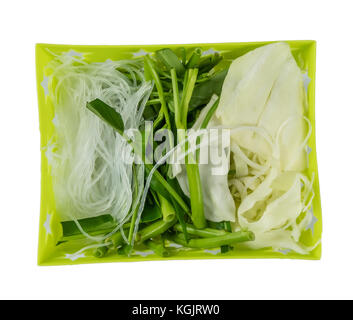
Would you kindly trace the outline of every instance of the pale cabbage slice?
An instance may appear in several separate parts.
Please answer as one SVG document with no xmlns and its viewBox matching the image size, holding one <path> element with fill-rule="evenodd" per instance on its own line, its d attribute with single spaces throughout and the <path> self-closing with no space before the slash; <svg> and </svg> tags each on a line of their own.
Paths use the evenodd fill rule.
<svg viewBox="0 0 353 320">
<path fill-rule="evenodd" d="M 274 86 L 284 66 L 288 59 L 292 58 L 288 45 L 284 43 L 275 43 L 256 49 L 233 61 L 224 82 L 220 99 L 220 103 L 216 113 L 217 120 L 224 126 L 230 128 L 235 128 L 241 126 L 257 126 L 265 108 Z M 259 134 L 237 131 L 232 134 L 232 141 L 242 147 L 254 152 L 261 154 L 262 157 L 267 158 L 271 156 L 272 150 Z M 276 118 L 276 113 L 272 115 Z"/>
<path fill-rule="evenodd" d="M 239 221 L 242 228 L 251 230 L 256 234 L 255 241 L 244 244 L 243 247 L 257 249 L 267 247 L 271 247 L 276 250 L 280 250 L 284 248 L 293 250 L 302 254 L 306 254 L 309 250 L 305 246 L 298 243 L 297 230 L 299 226 L 296 222 L 302 211 L 301 188 L 301 182 L 299 173 L 294 175 L 280 176 L 276 180 L 272 185 L 274 195 L 276 191 L 283 190 L 281 183 L 288 184 L 288 180 L 292 180 L 290 188 L 282 195 L 273 201 L 269 200 L 263 213 L 259 220 L 255 221 L 250 221 L 245 216 L 246 212 L 239 214 Z M 264 193 L 262 199 L 266 198 Z M 283 179 L 287 180 L 283 183 Z"/>
<path fill-rule="evenodd" d="M 296 175 L 290 189 L 277 199 L 273 201 L 269 201 L 264 212 L 258 221 L 250 222 L 245 218 L 239 220 L 242 227 L 249 228 L 257 233 L 261 233 L 270 232 L 270 231 L 294 224 L 301 212 L 302 207 L 301 196 L 301 189 L 300 180 L 298 175 Z M 238 214 L 244 218 L 245 213 L 239 210 Z M 260 189 L 260 185 L 256 190 L 256 191 Z M 277 191 L 272 189 L 271 191 Z M 274 183 L 272 183 L 273 188 Z M 252 195 L 255 193 L 254 191 Z"/>
<path fill-rule="evenodd" d="M 271 92 L 272 88 L 282 69 L 283 65 L 291 55 L 288 45 L 284 43 L 276 43 L 270 45 L 264 46 L 250 52 L 234 61 L 230 67 L 222 88 L 222 93 L 220 99 L 220 104 L 216 112 L 216 116 L 220 119 L 223 124 L 233 127 L 241 125 L 253 125 L 257 124 L 266 103 Z"/>
<path fill-rule="evenodd" d="M 267 102 L 258 124 L 259 127 L 263 127 L 274 139 L 278 140 L 281 166 L 282 170 L 295 170 L 300 171 L 305 169 L 305 157 L 304 148 L 300 149 L 302 143 L 304 139 L 304 122 L 303 118 L 305 103 L 305 94 L 302 75 L 294 59 L 291 56 L 282 67 L 280 74 L 274 84 Z"/>
<path fill-rule="evenodd" d="M 272 168 L 270 172 L 262 183 L 250 194 L 242 201 L 238 209 L 238 214 L 239 222 L 242 227 L 247 227 L 247 223 L 246 221 L 245 214 L 253 208 L 256 203 L 263 201 L 268 197 L 269 197 L 272 191 L 271 185 L 278 175 L 278 169 Z"/>
</svg>

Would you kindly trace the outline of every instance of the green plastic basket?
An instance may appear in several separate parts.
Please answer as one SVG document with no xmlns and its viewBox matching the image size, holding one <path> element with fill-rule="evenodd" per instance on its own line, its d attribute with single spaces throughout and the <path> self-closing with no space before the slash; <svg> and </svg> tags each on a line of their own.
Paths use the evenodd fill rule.
<svg viewBox="0 0 353 320">
<path fill-rule="evenodd" d="M 200 47 L 204 50 L 211 49 L 221 51 L 225 59 L 232 60 L 244 54 L 249 51 L 272 42 L 251 42 L 245 43 L 186 44 L 174 45 L 154 45 L 104 46 L 36 44 L 36 65 L 41 143 L 41 201 L 39 235 L 38 260 L 38 265 L 66 265 L 86 263 L 127 261 L 199 259 L 267 258 L 279 258 L 316 260 L 321 258 L 321 243 L 310 254 L 304 255 L 292 252 L 276 252 L 271 249 L 251 250 L 234 250 L 223 254 L 210 250 L 187 250 L 179 252 L 167 258 L 162 258 L 148 252 L 137 252 L 129 257 L 118 255 L 109 255 L 103 258 L 95 258 L 90 250 L 73 255 L 87 244 L 87 240 L 72 241 L 56 245 L 62 234 L 62 228 L 56 210 L 51 173 L 51 169 L 46 157 L 46 151 L 55 135 L 55 128 L 53 123 L 54 113 L 54 108 L 47 94 L 47 75 L 44 67 L 53 59 L 55 54 L 71 51 L 76 54 L 83 54 L 85 61 L 90 62 L 101 62 L 108 59 L 115 60 L 131 58 L 145 52 L 152 52 L 165 47 L 175 48 L 182 47 L 189 48 Z M 309 40 L 300 40 L 296 41 L 285 41 L 290 45 L 293 55 L 301 69 L 307 71 L 311 81 L 308 87 L 308 112 L 307 116 L 310 120 L 313 127 L 313 132 L 308 142 L 310 148 L 308 174 L 315 173 L 314 188 L 315 196 L 313 202 L 313 212 L 317 220 L 313 230 L 308 230 L 304 232 L 301 239 L 303 243 L 309 246 L 315 244 L 321 239 L 322 227 L 322 220 L 315 138 L 315 78 L 316 42 Z"/>
</svg>

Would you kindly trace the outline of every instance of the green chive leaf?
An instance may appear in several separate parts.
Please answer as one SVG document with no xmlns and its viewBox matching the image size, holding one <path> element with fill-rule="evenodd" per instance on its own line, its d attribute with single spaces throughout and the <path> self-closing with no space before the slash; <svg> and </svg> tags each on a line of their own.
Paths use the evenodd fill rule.
<svg viewBox="0 0 353 320">
<path fill-rule="evenodd" d="M 116 110 L 105 103 L 101 100 L 100 99 L 96 99 L 90 102 L 87 102 L 87 108 L 104 121 L 111 126 L 118 132 L 122 135 L 124 131 L 124 124 L 123 120 L 121 116 Z"/>
</svg>

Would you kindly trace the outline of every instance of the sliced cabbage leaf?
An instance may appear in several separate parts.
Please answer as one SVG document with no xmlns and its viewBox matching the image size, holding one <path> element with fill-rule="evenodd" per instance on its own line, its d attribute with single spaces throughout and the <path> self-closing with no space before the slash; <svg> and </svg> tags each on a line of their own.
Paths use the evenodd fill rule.
<svg viewBox="0 0 353 320">
<path fill-rule="evenodd" d="M 270 135 L 274 139 L 278 138 L 281 166 L 282 170 L 293 170 L 300 171 L 305 169 L 305 157 L 304 148 L 300 149 L 302 143 L 304 139 L 304 133 L 305 125 L 303 119 L 305 104 L 305 94 L 301 72 L 293 57 L 283 65 L 280 73 L 276 81 L 273 86 L 272 90 L 257 126 L 263 127 Z"/>
<path fill-rule="evenodd" d="M 286 61 L 291 57 L 291 53 L 287 44 L 283 43 L 275 43 L 256 49 L 233 61 L 230 67 L 223 85 L 219 106 L 216 112 L 216 116 L 222 124 L 227 127 L 233 128 L 244 125 L 249 126 L 259 125 L 258 124 L 274 85 Z M 240 146 L 255 152 L 261 152 L 262 155 L 269 156 L 271 151 L 266 144 L 261 141 L 261 137 L 248 132 L 235 132 L 232 136 L 233 140 Z"/>
<path fill-rule="evenodd" d="M 240 125 L 252 125 L 257 124 L 272 88 L 281 71 L 283 65 L 291 55 L 288 45 L 284 43 L 276 43 L 270 45 L 264 46 L 254 50 L 233 61 L 230 67 L 223 85 L 219 108 L 216 110 L 216 116 L 221 119 L 224 124 L 234 127 Z"/>
<path fill-rule="evenodd" d="M 247 212 L 242 212 L 242 217 L 239 221 L 242 228 L 250 230 L 255 233 L 255 242 L 244 245 L 246 247 L 255 249 L 271 247 L 275 250 L 290 249 L 302 254 L 307 254 L 310 249 L 299 243 L 299 235 L 305 230 L 305 226 L 310 222 L 306 215 L 302 221 L 297 224 L 297 220 L 302 212 L 301 183 L 300 174 L 290 174 L 284 173 L 272 183 L 272 194 L 283 192 L 283 186 L 287 186 L 290 179 L 293 182 L 288 190 L 276 199 L 270 198 L 267 201 L 264 212 L 258 220 L 254 221 L 250 221 L 246 216 Z"/>
<path fill-rule="evenodd" d="M 299 176 L 296 176 L 290 189 L 281 196 L 274 201 L 268 200 L 267 202 L 266 209 L 258 220 L 253 222 L 249 222 L 246 218 L 240 220 L 240 222 L 244 228 L 248 228 L 257 233 L 261 233 L 268 232 L 275 229 L 279 229 L 286 226 L 293 224 L 301 212 L 302 207 L 301 196 L 301 188 Z M 253 195 L 257 190 L 262 189 L 259 187 L 250 195 Z M 241 213 L 239 209 L 239 213 L 244 217 L 246 212 Z M 270 191 L 267 189 L 263 188 L 262 190 Z M 268 183 L 269 179 L 265 182 Z"/>
<path fill-rule="evenodd" d="M 300 150 L 304 137 L 305 126 L 303 118 L 306 102 L 306 98 L 302 74 L 292 55 L 287 43 L 274 43 L 254 50 L 233 61 L 224 83 L 219 105 L 215 117 L 222 126 L 232 128 L 237 128 L 241 126 L 256 126 L 264 130 L 270 136 L 273 143 L 278 143 L 278 150 L 273 150 L 260 131 L 232 130 L 232 142 L 243 148 L 255 153 L 265 159 L 280 158 L 281 170 L 302 170 L 306 167 L 304 150 Z"/>
<path fill-rule="evenodd" d="M 271 186 L 278 174 L 278 169 L 272 168 L 270 172 L 266 177 L 264 181 L 251 193 L 243 200 L 238 209 L 238 213 L 239 221 L 240 225 L 246 227 L 247 225 L 245 214 L 253 208 L 255 204 L 261 201 L 265 201 L 267 197 L 271 194 L 272 190 Z"/>
</svg>

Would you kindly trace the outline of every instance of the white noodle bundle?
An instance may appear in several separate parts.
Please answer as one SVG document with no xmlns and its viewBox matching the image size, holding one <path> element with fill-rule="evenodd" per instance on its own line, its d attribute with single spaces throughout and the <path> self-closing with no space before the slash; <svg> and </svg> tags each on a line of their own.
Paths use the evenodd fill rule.
<svg viewBox="0 0 353 320">
<path fill-rule="evenodd" d="M 152 89 L 152 84 L 144 81 L 141 61 L 108 61 L 101 63 L 87 63 L 82 59 L 66 53 L 57 57 L 48 67 L 52 70 L 51 83 L 55 89 L 50 92 L 55 108 L 56 132 L 56 153 L 53 159 L 57 159 L 52 165 L 53 181 L 57 210 L 62 220 L 74 220 L 107 214 L 111 214 L 119 225 L 129 219 L 141 196 L 144 184 L 144 168 L 142 164 L 138 165 L 134 175 L 132 165 L 123 160 L 130 157 L 132 150 L 131 146 L 109 126 L 86 108 L 86 102 L 99 98 L 120 113 L 123 119 L 126 129 L 138 128 L 143 120 L 143 110 Z M 132 195 L 137 185 L 137 197 Z"/>
</svg>

